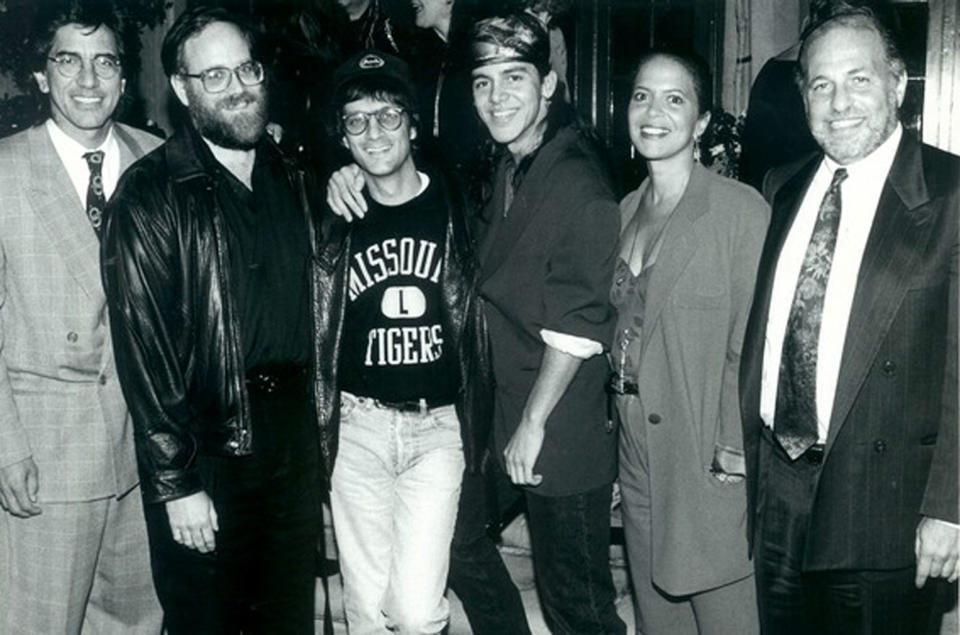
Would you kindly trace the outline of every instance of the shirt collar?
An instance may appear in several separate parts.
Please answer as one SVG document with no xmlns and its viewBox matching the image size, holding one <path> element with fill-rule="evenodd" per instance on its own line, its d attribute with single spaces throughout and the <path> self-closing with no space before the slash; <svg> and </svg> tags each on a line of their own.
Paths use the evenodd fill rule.
<svg viewBox="0 0 960 635">
<path fill-rule="evenodd" d="M 102 143 L 97 148 L 88 148 L 71 137 L 57 125 L 53 119 L 49 118 L 45 123 L 47 130 L 54 145 L 61 157 L 75 157 L 80 160 L 85 153 L 99 150 L 107 153 L 115 145 L 114 128 L 111 122 L 107 135 Z"/>
</svg>

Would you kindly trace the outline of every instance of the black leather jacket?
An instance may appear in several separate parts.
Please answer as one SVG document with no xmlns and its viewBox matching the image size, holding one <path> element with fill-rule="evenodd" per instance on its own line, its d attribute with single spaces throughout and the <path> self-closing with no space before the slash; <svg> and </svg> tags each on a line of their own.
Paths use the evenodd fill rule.
<svg viewBox="0 0 960 635">
<path fill-rule="evenodd" d="M 493 386 L 485 321 L 478 292 L 478 267 L 465 221 L 463 200 L 451 181 L 434 171 L 431 175 L 441 188 L 448 214 L 442 279 L 443 304 L 441 317 L 445 340 L 458 355 L 459 389 L 456 405 L 467 469 L 473 472 L 480 470 L 487 450 L 492 416 Z M 317 308 L 316 336 L 320 355 L 317 370 L 318 397 L 317 405 L 322 453 L 328 475 L 332 475 L 339 439 L 340 396 L 337 371 L 348 287 L 348 264 L 350 257 L 350 224 L 329 213 L 321 224 L 322 244 L 319 255 L 320 272 L 314 292 Z"/>
<path fill-rule="evenodd" d="M 251 417 L 244 377 L 244 363 L 240 346 L 238 315 L 230 289 L 228 250 L 222 211 L 217 203 L 216 188 L 227 186 L 208 147 L 192 128 L 181 128 L 170 140 L 129 168 L 122 177 L 108 207 L 102 239 L 101 258 L 103 282 L 108 301 L 115 354 L 122 387 L 133 418 L 142 492 L 148 503 L 180 498 L 202 489 L 195 455 L 245 456 L 251 454 Z M 307 231 L 313 236 L 314 226 L 303 172 L 293 160 L 282 159 L 293 189 L 299 193 Z"/>
</svg>

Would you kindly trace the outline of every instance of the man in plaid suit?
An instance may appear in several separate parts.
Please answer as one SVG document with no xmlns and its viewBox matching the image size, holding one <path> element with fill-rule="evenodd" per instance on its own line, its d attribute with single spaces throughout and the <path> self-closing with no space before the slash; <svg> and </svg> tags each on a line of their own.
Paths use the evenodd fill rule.
<svg viewBox="0 0 960 635">
<path fill-rule="evenodd" d="M 33 44 L 33 77 L 50 105 L 50 118 L 44 123 L 0 141 L 0 506 L 0 633 L 160 633 L 162 617 L 151 581 L 146 535 L 129 418 L 116 375 L 104 296 L 99 275 L 98 234 L 103 205 L 126 166 L 160 143 L 155 137 L 111 121 L 125 85 L 120 25 L 115 15 L 71 3 L 39 18 Z"/>
</svg>

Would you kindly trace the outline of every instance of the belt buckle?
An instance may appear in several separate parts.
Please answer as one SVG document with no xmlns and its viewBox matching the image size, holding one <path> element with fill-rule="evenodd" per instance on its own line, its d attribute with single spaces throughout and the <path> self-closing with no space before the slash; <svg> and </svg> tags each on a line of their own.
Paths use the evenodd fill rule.
<svg viewBox="0 0 960 635">
<path fill-rule="evenodd" d="M 404 413 L 414 413 L 425 414 L 429 411 L 429 407 L 427 406 L 426 399 L 422 398 L 418 400 L 410 400 L 398 402 L 391 402 L 374 399 L 375 404 L 380 407 L 395 410 Z"/>
<path fill-rule="evenodd" d="M 807 462 L 813 465 L 821 465 L 823 461 L 825 448 L 824 444 L 816 444 L 807 449 L 802 456 Z"/>
<path fill-rule="evenodd" d="M 261 372 L 258 372 L 247 378 L 247 384 L 256 391 L 266 394 L 271 394 L 277 391 L 279 382 L 276 376 Z"/>
</svg>

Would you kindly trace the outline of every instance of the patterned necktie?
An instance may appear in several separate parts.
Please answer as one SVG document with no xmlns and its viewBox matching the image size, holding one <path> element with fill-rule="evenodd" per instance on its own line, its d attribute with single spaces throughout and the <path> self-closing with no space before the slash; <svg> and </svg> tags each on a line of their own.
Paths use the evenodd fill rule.
<svg viewBox="0 0 960 635">
<path fill-rule="evenodd" d="M 85 153 L 83 157 L 87 162 L 90 173 L 86 202 L 86 211 L 91 224 L 99 237 L 106 201 L 102 176 L 102 170 L 104 155 L 103 151 L 99 150 Z"/>
<path fill-rule="evenodd" d="M 796 459 L 817 442 L 819 438 L 816 405 L 816 383 L 818 344 L 824 300 L 836 242 L 841 211 L 840 185 L 847 176 L 845 168 L 838 168 L 821 203 L 810 241 L 802 263 L 784 337 L 780 368 L 774 426 L 774 435 L 791 459 Z"/>
</svg>

